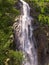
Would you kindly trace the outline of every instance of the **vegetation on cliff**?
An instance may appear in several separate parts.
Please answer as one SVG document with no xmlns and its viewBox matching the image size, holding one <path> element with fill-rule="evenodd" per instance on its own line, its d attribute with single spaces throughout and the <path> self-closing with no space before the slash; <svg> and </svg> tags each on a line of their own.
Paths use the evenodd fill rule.
<svg viewBox="0 0 49 65">
<path fill-rule="evenodd" d="M 19 51 L 17 51 L 13 50 L 13 27 L 12 26 L 14 22 L 15 17 L 19 15 L 20 12 L 19 11 L 16 7 L 16 4 L 19 2 L 16 0 L 0 0 L 0 65 L 20 65 L 22 60 L 22 53 Z M 49 49 L 48 51 L 49 47 L 49 0 L 44 0 L 46 1 L 42 0 L 38 1 L 39 0 L 26 0 L 29 4 L 31 8 L 31 15 L 34 19 L 34 24 L 38 23 L 39 24 L 39 28 L 34 32 L 36 32 L 35 35 L 36 39 L 39 39 L 37 41 L 39 42 L 37 43 L 41 43 L 37 45 L 40 46 L 38 48 L 42 51 L 40 52 L 38 49 L 38 53 L 41 53 L 39 55 L 42 54 L 43 48 L 44 50 L 44 54 L 45 52 L 45 48 L 46 50 L 46 52 L 49 53 Z M 48 55 L 47 53 L 46 57 Z M 44 43 L 43 41 L 44 39 Z"/>
<path fill-rule="evenodd" d="M 15 3 L 19 2 L 16 0 L 0 0 L 0 65 L 20 65 L 22 60 L 22 53 L 18 52 L 19 51 L 14 51 L 13 48 L 12 44 L 13 46 L 13 34 L 12 29 L 13 31 L 12 26 L 14 22 L 15 17 L 18 16 L 19 12 L 20 11 L 15 8 Z"/>
</svg>

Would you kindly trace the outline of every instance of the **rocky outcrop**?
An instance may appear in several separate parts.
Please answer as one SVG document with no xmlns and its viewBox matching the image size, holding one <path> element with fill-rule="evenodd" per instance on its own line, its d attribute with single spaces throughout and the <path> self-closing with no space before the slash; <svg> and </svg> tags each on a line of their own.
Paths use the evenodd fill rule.
<svg viewBox="0 0 49 65">
<path fill-rule="evenodd" d="M 34 34 L 36 38 L 38 50 L 38 55 L 39 65 L 42 64 L 40 65 L 45 65 L 46 64 L 47 65 L 49 61 L 49 55 L 48 57 L 49 53 L 49 49 L 48 51 L 49 47 L 49 29 L 48 31 L 49 27 L 49 26 L 44 26 L 40 27 L 34 31 Z"/>
<path fill-rule="evenodd" d="M 13 29 L 14 35 L 13 33 L 14 37 L 14 42 L 15 50 L 19 50 L 19 48 L 20 42 L 18 38 L 19 38 L 19 28 L 20 30 L 19 25 L 19 20 L 20 16 L 19 16 L 15 18 L 15 23 L 13 25 Z"/>
</svg>

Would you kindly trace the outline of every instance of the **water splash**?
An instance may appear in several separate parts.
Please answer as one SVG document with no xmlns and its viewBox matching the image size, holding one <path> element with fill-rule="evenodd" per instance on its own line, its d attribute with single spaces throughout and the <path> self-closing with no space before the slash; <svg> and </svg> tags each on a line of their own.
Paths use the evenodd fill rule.
<svg viewBox="0 0 49 65">
<path fill-rule="evenodd" d="M 23 6 L 22 8 L 23 14 L 21 14 L 20 21 L 20 26 L 21 24 L 20 31 L 21 33 L 20 38 L 20 43 L 21 43 L 20 47 L 24 55 L 24 57 L 23 55 L 24 59 L 23 64 L 26 65 L 37 65 L 38 64 L 37 59 L 37 51 L 34 46 L 34 42 L 33 39 L 34 41 L 33 31 L 31 23 L 32 18 L 30 16 L 30 8 L 28 4 L 29 3 L 24 2 L 26 1 L 20 0 L 22 2 Z M 32 39 L 32 37 L 33 37 L 33 38 Z"/>
</svg>

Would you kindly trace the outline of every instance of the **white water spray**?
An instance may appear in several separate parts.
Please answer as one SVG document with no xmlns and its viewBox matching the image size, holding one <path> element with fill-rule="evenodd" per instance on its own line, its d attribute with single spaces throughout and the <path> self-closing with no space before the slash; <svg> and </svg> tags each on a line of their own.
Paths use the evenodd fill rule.
<svg viewBox="0 0 49 65">
<path fill-rule="evenodd" d="M 38 65 L 37 58 L 37 50 L 35 49 L 34 42 L 32 41 L 34 40 L 32 27 L 31 23 L 31 19 L 32 19 L 30 16 L 30 7 L 29 6 L 25 1 L 21 0 L 19 1 L 21 1 L 23 5 L 22 12 L 23 10 L 23 14 L 21 14 L 22 16 L 20 18 L 20 23 L 21 27 L 20 28 L 21 32 L 20 41 L 21 45 L 20 46 L 22 51 L 24 55 L 24 60 L 22 64 L 23 65 Z M 33 39 L 32 38 L 33 36 Z"/>
</svg>

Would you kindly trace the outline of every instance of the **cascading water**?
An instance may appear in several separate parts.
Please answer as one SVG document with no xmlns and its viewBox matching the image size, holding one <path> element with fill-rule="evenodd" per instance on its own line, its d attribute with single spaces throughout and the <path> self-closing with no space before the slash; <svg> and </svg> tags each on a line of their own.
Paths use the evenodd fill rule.
<svg viewBox="0 0 49 65">
<path fill-rule="evenodd" d="M 24 61 L 23 61 L 22 65 L 37 65 L 38 64 L 37 59 L 37 51 L 34 45 L 33 39 L 34 41 L 33 31 L 31 23 L 32 18 L 30 16 L 30 7 L 29 6 L 25 1 L 21 0 L 19 1 L 21 1 L 23 5 L 22 9 L 23 13 L 21 14 L 20 21 L 20 26 L 21 24 L 20 31 L 21 31 L 20 40 L 21 45 L 20 46 L 22 53 L 23 51 L 24 56 L 22 57 L 24 57 Z"/>
</svg>

